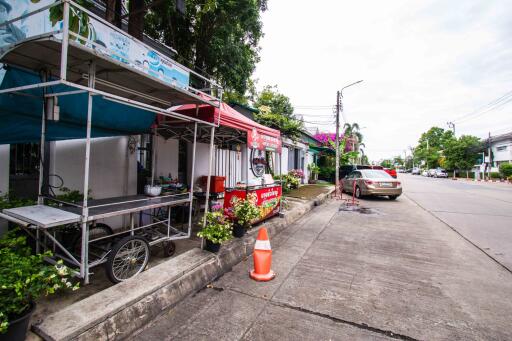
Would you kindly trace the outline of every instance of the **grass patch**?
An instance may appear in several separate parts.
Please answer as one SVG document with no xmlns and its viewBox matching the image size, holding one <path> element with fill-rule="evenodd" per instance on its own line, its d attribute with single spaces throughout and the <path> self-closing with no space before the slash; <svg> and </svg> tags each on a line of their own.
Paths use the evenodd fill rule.
<svg viewBox="0 0 512 341">
<path fill-rule="evenodd" d="M 321 194 L 327 193 L 334 185 L 328 184 L 313 184 L 309 185 L 304 185 L 296 189 L 291 190 L 284 195 L 287 197 L 299 198 L 300 199 L 309 200 L 314 198 Z"/>
</svg>

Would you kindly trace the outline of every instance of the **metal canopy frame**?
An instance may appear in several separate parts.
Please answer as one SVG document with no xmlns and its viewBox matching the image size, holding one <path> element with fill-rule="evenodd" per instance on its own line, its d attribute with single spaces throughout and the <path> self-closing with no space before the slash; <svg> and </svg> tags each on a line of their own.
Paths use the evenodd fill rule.
<svg viewBox="0 0 512 341">
<path fill-rule="evenodd" d="M 11 215 L 6 211 L 0 213 L 0 217 L 13 221 L 28 229 L 35 228 L 36 250 L 40 248 L 40 229 L 44 236 L 52 241 L 54 250 L 59 248 L 64 254 L 59 257 L 80 267 L 79 277 L 83 279 L 85 284 L 89 283 L 90 268 L 105 262 L 105 257 L 89 263 L 89 224 L 102 215 L 95 215 L 98 210 L 108 211 L 105 216 L 130 214 L 130 234 L 134 234 L 136 230 L 160 224 L 167 227 L 167 233 L 156 240 L 149 241 L 151 245 L 170 240 L 189 238 L 191 234 L 194 179 L 198 129 L 210 129 L 210 148 L 207 195 L 208 198 L 216 124 L 173 112 L 169 107 L 180 104 L 196 104 L 197 110 L 199 104 L 220 105 L 222 96 L 222 88 L 216 83 L 188 69 L 187 70 L 204 81 L 209 89 L 215 89 L 218 93 L 218 97 L 212 96 L 201 91 L 190 87 L 186 90 L 166 83 L 136 70 L 130 69 L 120 63 L 94 52 L 69 38 L 77 35 L 69 31 L 69 15 L 71 6 L 80 9 L 114 30 L 125 33 L 77 4 L 69 0 L 62 0 L 35 11 L 1 24 L 0 27 L 56 6 L 63 6 L 63 25 L 61 30 L 40 35 L 15 44 L 0 58 L 2 62 L 32 71 L 44 69 L 44 80 L 39 83 L 0 90 L 0 94 L 10 93 L 19 95 L 28 90 L 43 88 L 45 99 L 82 93 L 87 93 L 87 116 L 85 144 L 83 194 L 88 193 L 89 188 L 92 121 L 93 117 L 92 104 L 94 96 L 100 96 L 108 100 L 168 117 L 183 122 L 193 123 L 193 133 L 188 141 L 193 143 L 192 168 L 190 191 L 175 198 L 171 196 L 159 196 L 160 202 L 156 203 L 154 199 L 142 198 L 111 198 L 109 202 L 89 202 L 86 194 L 81 205 L 71 204 L 67 210 L 80 214 L 80 222 L 82 236 L 80 262 L 75 258 L 46 228 Z M 44 195 L 44 172 L 47 112 L 44 104 L 41 116 L 41 159 L 39 179 L 38 205 L 44 205 L 45 200 L 52 199 Z M 168 218 L 147 225 L 135 227 L 134 220 L 134 213 L 159 207 L 168 207 Z M 188 232 L 179 231 L 170 225 L 170 207 L 176 205 L 189 203 Z M 69 87 L 73 90 L 57 93 L 51 91 L 51 86 L 64 85 Z M 55 37 L 62 33 L 62 40 Z M 40 53 L 32 53 L 35 47 Z"/>
</svg>

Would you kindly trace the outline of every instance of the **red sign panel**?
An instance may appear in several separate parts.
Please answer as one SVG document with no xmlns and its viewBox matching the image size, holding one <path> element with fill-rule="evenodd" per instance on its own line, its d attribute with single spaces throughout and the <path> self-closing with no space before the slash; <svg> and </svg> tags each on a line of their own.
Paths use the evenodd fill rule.
<svg viewBox="0 0 512 341">
<path fill-rule="evenodd" d="M 282 191 L 281 186 L 271 186 L 273 187 L 268 187 L 251 190 L 234 190 L 225 192 L 224 204 L 224 208 L 228 210 L 228 214 L 233 208 L 234 203 L 238 200 L 247 199 L 255 204 L 258 208 L 260 212 L 260 217 L 256 219 L 253 223 L 269 218 L 279 213 L 279 210 L 281 201 Z"/>
<path fill-rule="evenodd" d="M 274 151 L 278 153 L 282 153 L 281 152 L 282 143 L 280 138 L 262 134 L 258 133 L 257 129 L 253 128 L 252 132 L 248 132 L 248 146 L 255 149 L 264 150 Z"/>
</svg>

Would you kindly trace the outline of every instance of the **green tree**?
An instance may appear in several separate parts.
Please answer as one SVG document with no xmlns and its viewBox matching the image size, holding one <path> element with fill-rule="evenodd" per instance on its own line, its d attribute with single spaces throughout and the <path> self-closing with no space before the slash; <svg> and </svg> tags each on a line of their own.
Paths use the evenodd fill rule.
<svg viewBox="0 0 512 341">
<path fill-rule="evenodd" d="M 444 152 L 444 164 L 446 168 L 456 170 L 470 170 L 477 162 L 478 156 L 479 158 L 478 152 L 483 149 L 482 141 L 477 137 L 469 135 L 462 135 L 459 139 L 454 138 L 448 141 L 446 144 Z"/>
<path fill-rule="evenodd" d="M 432 127 L 426 132 L 422 134 L 418 142 L 418 146 L 414 150 L 414 158 L 416 162 L 425 161 L 429 168 L 435 168 L 439 166 L 444 151 L 448 144 L 455 139 L 452 131 L 443 129 L 438 127 Z"/>
<path fill-rule="evenodd" d="M 393 164 L 404 165 L 404 161 L 402 157 L 399 155 L 397 156 L 395 156 L 393 160 Z"/>
<path fill-rule="evenodd" d="M 393 168 L 392 160 L 385 160 L 381 161 L 380 165 L 385 168 Z"/>
<path fill-rule="evenodd" d="M 282 135 L 293 139 L 299 138 L 303 129 L 304 129 L 302 121 L 300 121 L 294 118 L 279 114 L 276 114 L 270 111 L 270 108 L 263 106 L 258 108 L 259 112 L 254 117 L 257 122 L 266 126 L 276 129 L 280 131 Z"/>
<path fill-rule="evenodd" d="M 361 164 L 364 165 L 369 165 L 370 163 L 367 155 L 363 154 L 361 157 Z"/>
<path fill-rule="evenodd" d="M 244 94 L 247 89 L 249 80 L 259 59 L 259 42 L 263 34 L 260 14 L 267 9 L 267 0 L 186 0 L 186 11 L 182 14 L 176 6 L 176 0 L 154 1 L 145 16 L 144 30 L 151 37 L 176 49 L 179 61 L 190 66 L 200 73 L 211 75 L 228 90 Z"/>
<path fill-rule="evenodd" d="M 354 139 L 360 144 L 363 140 L 363 136 L 360 131 L 360 127 L 359 127 L 358 123 L 354 123 L 350 124 L 351 123 L 345 123 L 343 128 L 344 134 L 344 136 Z"/>
<path fill-rule="evenodd" d="M 258 95 L 255 100 L 254 105 L 257 109 L 262 106 L 269 107 L 272 113 L 289 117 L 293 117 L 294 109 L 289 98 L 285 94 L 280 93 L 276 85 L 272 86 L 268 85 L 263 88 L 263 89 Z"/>
<path fill-rule="evenodd" d="M 286 136 L 293 139 L 299 138 L 304 127 L 303 122 L 295 118 L 293 114 L 293 107 L 289 98 L 278 91 L 277 87 L 273 86 L 265 86 L 261 92 L 256 95 L 253 105 L 255 107 L 259 110 L 259 113 L 255 115 L 255 119 L 257 122 L 272 128 L 280 130 L 282 135 Z"/>
<path fill-rule="evenodd" d="M 247 89 L 245 93 L 241 93 L 237 91 L 233 91 L 229 90 L 223 92 L 223 101 L 227 103 L 235 102 L 241 104 L 246 105 L 250 105 L 250 102 L 254 102 L 258 95 L 256 88 L 255 80 L 249 79 L 247 83 Z"/>
</svg>

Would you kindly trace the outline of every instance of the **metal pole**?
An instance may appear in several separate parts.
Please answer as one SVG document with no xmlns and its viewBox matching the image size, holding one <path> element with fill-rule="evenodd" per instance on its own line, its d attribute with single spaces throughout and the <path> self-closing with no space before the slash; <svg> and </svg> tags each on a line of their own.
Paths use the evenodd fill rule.
<svg viewBox="0 0 512 341">
<path fill-rule="evenodd" d="M 87 117 L 86 138 L 85 160 L 84 165 L 83 210 L 82 208 L 82 234 L 81 257 L 80 275 L 84 280 L 84 284 L 89 284 L 88 255 L 89 238 L 88 211 L 88 200 L 89 178 L 91 134 L 92 108 L 92 93 L 88 91 Z M 89 67 L 89 73 L 88 86 L 93 89 L 95 82 L 95 62 L 91 60 Z"/>
<path fill-rule="evenodd" d="M 38 200 L 38 204 L 41 205 L 44 203 L 43 190 L 42 190 L 44 182 L 45 149 L 46 125 L 46 106 L 45 104 L 46 98 L 43 104 L 41 127 L 40 151 L 39 180 Z M 39 243 L 40 242 L 36 241 L 36 252 L 39 252 Z M 46 76 L 47 78 L 46 71 L 43 76 L 44 78 L 43 82 L 46 82 Z M 43 94 L 47 91 L 45 91 L 43 87 Z"/>
<path fill-rule="evenodd" d="M 156 126 L 153 127 L 152 142 L 152 147 L 151 151 L 152 155 L 151 154 L 152 159 L 151 164 L 152 169 L 151 172 L 151 186 L 154 186 L 156 167 L 155 162 L 156 164 L 156 156 L 157 142 L 158 144 L 157 137 L 157 130 Z"/>
<path fill-rule="evenodd" d="M 250 155 L 249 146 L 247 145 L 246 149 L 245 147 L 246 153 L 246 158 L 245 163 L 246 167 L 245 178 L 246 187 L 246 191 L 248 190 L 249 182 L 249 175 L 250 159 Z"/>
<path fill-rule="evenodd" d="M 282 181 L 282 150 L 281 148 L 281 153 L 279 153 L 279 175 L 281 190 L 281 195 L 279 209 L 279 213 L 283 212 L 282 211 L 282 198 L 283 194 Z"/>
<path fill-rule="evenodd" d="M 191 171 L 190 188 L 189 190 L 190 194 L 190 206 L 189 211 L 188 232 L 188 237 L 191 237 L 192 219 L 193 197 L 194 188 L 195 174 L 196 149 L 197 141 L 197 122 L 195 122 L 194 125 L 194 135 L 192 151 L 192 167 Z"/>
<path fill-rule="evenodd" d="M 489 131 L 488 138 L 488 165 L 489 163 L 488 172 L 488 180 L 491 180 L 491 175 L 490 177 L 492 164 L 491 152 L 492 154 L 491 145 L 491 134 Z"/>
<path fill-rule="evenodd" d="M 211 126 L 210 150 L 209 153 L 208 167 L 207 184 L 205 202 L 205 213 L 203 219 L 203 226 L 206 222 L 206 217 L 208 210 L 209 201 L 210 189 L 211 177 L 212 163 L 212 159 L 214 147 L 214 138 L 215 128 Z"/>
<path fill-rule="evenodd" d="M 336 156 L 335 165 L 335 192 L 336 198 L 339 194 L 339 173 L 340 163 L 339 138 L 339 132 L 340 124 L 339 120 L 340 112 L 340 91 L 337 91 L 336 100 L 336 119 L 335 152 L 335 158 Z"/>
<path fill-rule="evenodd" d="M 429 168 L 428 165 L 429 147 L 429 141 L 428 139 L 426 140 L 427 144 L 427 153 L 426 160 L 427 172 Z"/>
<path fill-rule="evenodd" d="M 63 7 L 63 24 L 61 56 L 60 71 L 60 77 L 62 80 L 66 80 L 67 74 L 67 61 L 68 53 L 69 31 L 69 17 L 70 5 L 68 0 L 64 0 Z"/>
</svg>

